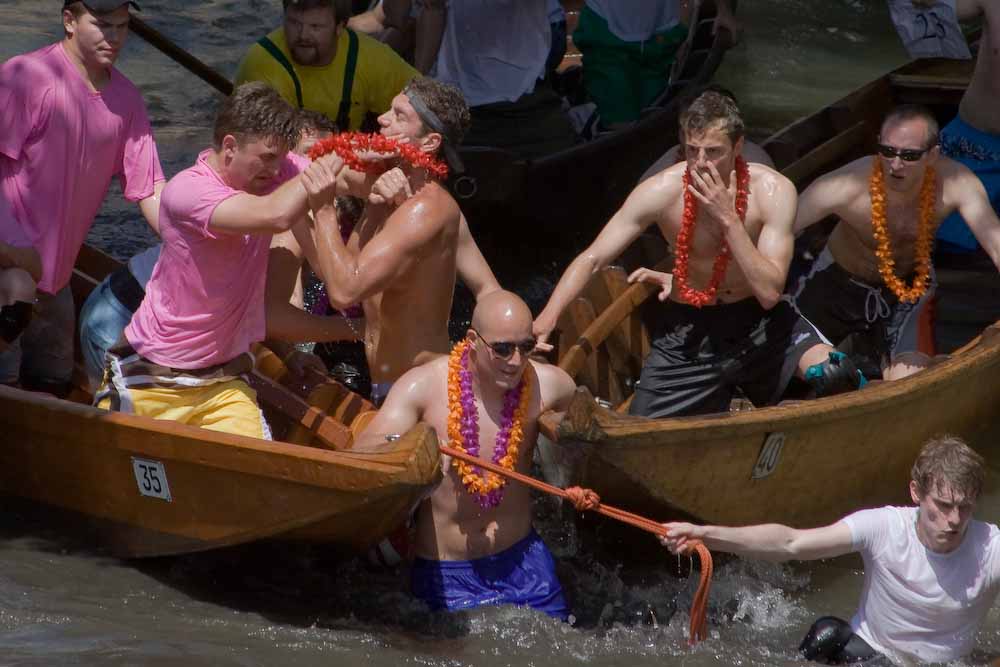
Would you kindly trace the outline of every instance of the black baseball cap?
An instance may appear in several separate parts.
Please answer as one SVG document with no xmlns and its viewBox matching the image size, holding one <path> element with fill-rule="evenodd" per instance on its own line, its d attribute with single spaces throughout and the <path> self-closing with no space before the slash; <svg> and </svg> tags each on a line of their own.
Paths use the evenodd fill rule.
<svg viewBox="0 0 1000 667">
<path fill-rule="evenodd" d="M 131 5 L 137 12 L 142 10 L 134 0 L 64 0 L 64 9 L 78 1 L 82 1 L 85 6 L 92 11 L 103 14 L 113 12 L 121 6 L 126 4 Z"/>
</svg>

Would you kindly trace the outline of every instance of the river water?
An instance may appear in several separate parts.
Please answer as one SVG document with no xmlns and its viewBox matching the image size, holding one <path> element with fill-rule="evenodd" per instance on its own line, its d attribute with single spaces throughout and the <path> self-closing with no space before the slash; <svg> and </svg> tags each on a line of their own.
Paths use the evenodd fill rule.
<svg viewBox="0 0 1000 667">
<path fill-rule="evenodd" d="M 58 524 L 30 509 L 7 506 L 0 513 L 0 665 L 331 665 L 717 665 L 799 665 L 794 648 L 814 617 L 828 613 L 850 617 L 861 586 L 860 559 L 851 557 L 818 564 L 776 565 L 736 560 L 724 561 L 717 571 L 710 610 L 712 638 L 692 651 L 685 644 L 687 612 L 696 580 L 671 574 L 689 566 L 657 550 L 651 537 L 637 532 L 627 547 L 583 548 L 575 528 L 549 500 L 538 500 L 541 531 L 560 560 L 560 572 L 577 621 L 572 627 L 523 609 L 489 609 L 451 616 L 431 615 L 405 593 L 405 582 L 398 573 L 370 569 L 364 561 L 318 550 L 269 545 L 133 564 L 105 558 L 65 536 Z M 882 3 L 875 0 L 756 0 L 744 3 L 747 32 L 743 43 L 729 54 L 718 78 L 740 97 L 753 136 L 760 137 L 816 109 L 905 60 Z M 144 91 L 167 176 L 187 167 L 208 140 L 216 93 L 133 36 L 119 66 Z M 231 76 L 245 47 L 280 20 L 277 0 L 143 0 L 143 18 L 225 74 Z M 0 61 L 61 37 L 57 2 L 5 0 L 0 5 Z M 112 192 L 90 240 L 122 259 L 153 241 L 134 208 Z M 1000 654 L 1000 615 L 993 611 L 977 642 L 983 654 Z M 1000 493 L 993 491 L 981 503 L 980 518 L 1000 520 Z M 1000 460 L 991 455 L 991 488 L 1000 480 Z M 986 451 L 997 436 L 988 433 L 978 442 Z"/>
</svg>

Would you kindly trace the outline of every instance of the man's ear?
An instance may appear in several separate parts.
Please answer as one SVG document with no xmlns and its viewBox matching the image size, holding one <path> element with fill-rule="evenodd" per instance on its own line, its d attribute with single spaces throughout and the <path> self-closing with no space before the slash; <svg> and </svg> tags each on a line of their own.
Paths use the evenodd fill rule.
<svg viewBox="0 0 1000 667">
<path fill-rule="evenodd" d="M 941 153 L 940 143 L 929 149 L 927 154 L 928 156 L 927 165 L 930 166 L 934 165 L 940 157 Z"/>
<path fill-rule="evenodd" d="M 922 495 L 916 482 L 911 479 L 909 486 L 911 498 L 915 504 L 920 505 Z"/>
<path fill-rule="evenodd" d="M 478 337 L 475 331 L 471 328 L 467 330 L 465 338 L 470 344 L 475 342 Z"/>
<path fill-rule="evenodd" d="M 238 147 L 238 140 L 232 135 L 226 134 L 221 143 L 221 152 L 225 158 L 231 158 L 235 153 Z"/>
<path fill-rule="evenodd" d="M 443 142 L 443 138 L 441 134 L 436 132 L 430 132 L 420 139 L 420 143 L 421 151 L 429 153 L 433 153 L 439 150 Z"/>
</svg>

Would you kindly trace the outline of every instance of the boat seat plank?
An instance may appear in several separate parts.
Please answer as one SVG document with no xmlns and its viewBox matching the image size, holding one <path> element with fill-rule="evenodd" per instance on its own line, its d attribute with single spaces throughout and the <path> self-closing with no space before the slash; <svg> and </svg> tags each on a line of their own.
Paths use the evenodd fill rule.
<svg viewBox="0 0 1000 667">
<path fill-rule="evenodd" d="M 323 411 L 270 379 L 257 372 L 253 372 L 247 376 L 249 384 L 256 391 L 260 401 L 286 415 L 296 424 L 300 424 L 311 434 L 310 443 L 314 437 L 316 442 L 327 448 L 338 450 L 349 448 L 353 442 L 353 435 L 350 428 L 332 418 Z M 305 438 L 300 433 L 300 440 Z"/>
<path fill-rule="evenodd" d="M 859 120 L 847 129 L 821 144 L 782 169 L 782 173 L 793 182 L 800 182 L 816 175 L 826 168 L 829 164 L 841 161 L 853 151 L 863 147 L 870 134 L 866 120 Z"/>
<path fill-rule="evenodd" d="M 592 392 L 616 404 L 624 399 L 625 393 L 620 374 L 604 346 L 600 346 L 593 351 L 586 360 L 578 378 L 581 384 L 590 388 Z M 573 301 L 567 310 L 577 329 L 586 331 L 596 318 L 596 311 L 592 303 L 585 299 L 579 298 Z"/>
</svg>

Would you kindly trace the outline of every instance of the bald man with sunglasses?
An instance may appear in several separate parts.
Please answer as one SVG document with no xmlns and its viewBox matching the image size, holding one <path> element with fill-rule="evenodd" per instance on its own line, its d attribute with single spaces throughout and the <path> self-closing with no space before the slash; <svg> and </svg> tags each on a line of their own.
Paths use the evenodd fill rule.
<svg viewBox="0 0 1000 667">
<path fill-rule="evenodd" d="M 893 272 L 906 288 L 912 286 L 917 267 L 917 253 L 922 205 L 921 188 L 931 168 L 936 173 L 930 238 L 948 215 L 958 211 L 996 266 L 1000 267 L 1000 224 L 980 179 L 964 165 L 940 154 L 937 119 L 925 108 L 906 104 L 889 112 L 882 123 L 876 155 L 863 157 L 814 181 L 800 196 L 795 225 L 796 233 L 833 215 L 840 219 L 809 273 L 792 290 L 799 311 L 835 345 L 854 334 L 853 349 L 865 355 L 887 381 L 901 378 L 927 367 L 928 357 L 917 350 L 917 317 L 934 290 L 934 274 L 931 268 L 927 289 L 914 303 L 902 302 L 882 279 L 872 218 L 872 174 L 879 165 L 883 174 L 886 228 L 894 262 Z M 807 351 L 809 357 L 826 355 L 833 348 L 826 344 Z"/>
<path fill-rule="evenodd" d="M 470 395 L 464 399 L 466 417 L 476 410 L 478 443 L 465 434 L 460 443 L 449 441 L 449 359 L 446 355 L 406 372 L 393 386 L 382 408 L 354 448 L 377 448 L 422 420 L 434 427 L 441 442 L 471 452 L 478 446 L 478 456 L 486 460 L 503 461 L 501 427 L 508 419 L 519 394 L 514 393 L 519 385 L 528 393 L 521 422 L 523 436 L 513 459 L 513 470 L 529 473 L 538 431 L 538 416 L 547 409 L 565 410 L 576 388 L 571 378 L 557 367 L 527 359 L 535 347 L 530 310 L 517 295 L 499 289 L 479 299 L 466 337 L 468 352 L 458 351 L 462 373 L 468 372 Z M 466 485 L 453 460 L 444 455 L 442 464 L 446 473 L 441 483 L 416 511 L 415 559 L 411 572 L 413 593 L 435 610 L 459 610 L 489 604 L 528 606 L 565 620 L 569 613 L 555 571 L 553 557 L 532 527 L 532 498 L 526 486 L 511 482 L 504 484 L 499 502 L 493 506 Z M 514 452 L 514 424 L 508 425 L 511 447 L 507 452 Z"/>
</svg>

